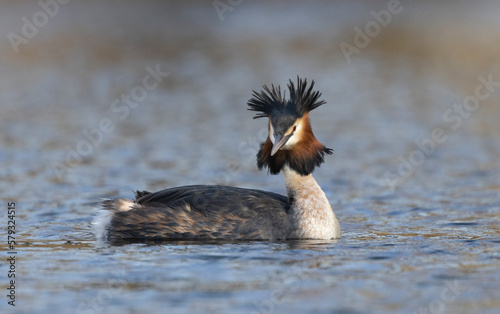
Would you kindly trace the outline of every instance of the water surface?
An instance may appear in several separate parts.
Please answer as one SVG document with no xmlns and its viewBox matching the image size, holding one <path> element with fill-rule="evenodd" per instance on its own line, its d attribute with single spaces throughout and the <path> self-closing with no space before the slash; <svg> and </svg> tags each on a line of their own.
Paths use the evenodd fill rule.
<svg viewBox="0 0 500 314">
<path fill-rule="evenodd" d="M 500 308 L 500 140 L 499 86 L 481 87 L 484 80 L 500 81 L 497 6 L 494 2 L 477 5 L 401 2 L 403 10 L 348 62 L 339 46 L 343 42 L 354 45 L 355 27 L 362 29 L 374 18 L 369 12 L 387 9 L 387 2 L 343 2 L 312 4 L 297 2 L 244 2 L 224 14 L 222 22 L 211 2 L 69 2 L 16 52 L 7 38 L 9 31 L 21 34 L 23 16 L 30 18 L 41 8 L 33 2 L 0 2 L 2 36 L 0 63 L 0 150 L 2 202 L 16 202 L 17 280 L 15 310 L 7 304 L 6 213 L 4 209 L 1 244 L 4 257 L 0 266 L 1 309 L 23 313 L 42 312 L 119 313 L 155 312 L 306 313 L 497 313 Z M 95 241 L 90 224 L 102 198 L 132 197 L 134 189 L 156 190 L 186 184 L 225 184 L 285 193 L 281 176 L 269 176 L 255 168 L 255 153 L 266 135 L 266 121 L 253 120 L 245 105 L 253 90 L 265 84 L 283 84 L 297 75 L 314 79 L 327 104 L 310 114 L 317 138 L 336 152 L 314 173 L 340 220 L 344 235 L 337 241 L 312 241 L 217 243 L 180 242 L 113 246 Z M 156 87 L 131 105 L 123 102 L 150 72 L 147 67 L 166 73 Z M 85 148 L 86 134 L 94 134 L 104 120 L 110 128 Z M 491 92 L 475 105 L 472 99 L 477 89 Z M 74 151 L 86 152 L 75 157 Z"/>
</svg>

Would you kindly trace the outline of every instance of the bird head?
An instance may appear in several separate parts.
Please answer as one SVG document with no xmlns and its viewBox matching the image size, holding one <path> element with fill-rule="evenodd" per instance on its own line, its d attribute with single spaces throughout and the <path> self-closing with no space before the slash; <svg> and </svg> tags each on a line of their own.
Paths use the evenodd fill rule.
<svg viewBox="0 0 500 314">
<path fill-rule="evenodd" d="M 286 92 L 281 92 L 280 86 L 263 86 L 263 91 L 259 92 L 253 91 L 253 96 L 248 102 L 249 110 L 258 112 L 254 118 L 267 117 L 269 134 L 257 155 L 257 164 L 260 170 L 265 165 L 273 175 L 279 173 L 283 166 L 287 165 L 301 175 L 308 175 L 319 165 L 324 162 L 324 154 L 331 154 L 332 150 L 325 147 L 314 137 L 309 118 L 309 112 L 326 103 L 319 99 L 321 92 L 313 91 L 314 83 L 313 80 L 308 88 L 307 80 L 298 78 L 296 86 L 290 79 L 288 86 L 289 98 L 286 98 Z"/>
</svg>

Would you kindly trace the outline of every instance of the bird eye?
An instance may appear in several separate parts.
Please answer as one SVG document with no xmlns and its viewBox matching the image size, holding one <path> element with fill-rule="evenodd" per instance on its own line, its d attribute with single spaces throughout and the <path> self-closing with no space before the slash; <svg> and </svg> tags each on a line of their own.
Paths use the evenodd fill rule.
<svg viewBox="0 0 500 314">
<path fill-rule="evenodd" d="M 295 131 L 297 127 L 296 124 L 293 129 L 293 131 Z"/>
</svg>

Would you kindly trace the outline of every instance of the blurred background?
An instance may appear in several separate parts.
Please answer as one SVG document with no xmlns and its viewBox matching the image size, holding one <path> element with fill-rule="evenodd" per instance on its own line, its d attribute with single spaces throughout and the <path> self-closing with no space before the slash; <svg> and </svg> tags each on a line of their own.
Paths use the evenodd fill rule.
<svg viewBox="0 0 500 314">
<path fill-rule="evenodd" d="M 315 1 L 80 1 L 0 1 L 0 189 L 3 202 L 16 201 L 20 251 L 18 296 L 21 310 L 75 309 L 84 312 L 157 310 L 259 312 L 322 311 L 359 312 L 496 312 L 499 308 L 500 139 L 500 35 L 499 4 L 494 1 Z M 95 243 L 89 224 L 101 198 L 131 197 L 134 189 L 156 190 L 184 184 L 226 184 L 285 193 L 283 178 L 257 171 L 254 156 L 267 134 L 265 120 L 252 120 L 253 114 L 245 109 L 253 90 L 260 90 L 263 84 L 285 85 L 298 76 L 314 81 L 327 104 L 310 114 L 317 139 L 336 152 L 314 173 L 339 217 L 345 235 L 338 243 L 195 245 L 188 244 L 112 247 Z M 126 285 L 109 286 L 117 268 Z M 278 290 L 290 298 L 272 298 Z M 3 291 L 7 284 L 7 277 L 0 280 Z M 1 273 L 6 273 L 7 264 L 0 264 Z M 9 308 L 2 298 L 0 308 Z"/>
</svg>

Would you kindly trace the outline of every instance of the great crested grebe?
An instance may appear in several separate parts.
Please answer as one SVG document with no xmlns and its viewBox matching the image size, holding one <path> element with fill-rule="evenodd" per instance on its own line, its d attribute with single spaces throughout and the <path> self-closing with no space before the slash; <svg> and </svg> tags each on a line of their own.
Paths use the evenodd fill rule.
<svg viewBox="0 0 500 314">
<path fill-rule="evenodd" d="M 326 196 L 311 174 L 315 167 L 323 163 L 325 154 L 331 154 L 332 150 L 321 144 L 314 136 L 309 119 L 309 112 L 326 103 L 318 99 L 322 94 L 313 90 L 314 80 L 307 88 L 307 80 L 302 80 L 297 77 L 297 86 L 290 80 L 288 85 L 289 99 L 285 99 L 286 93 L 282 94 L 279 86 L 271 85 L 271 89 L 264 85 L 260 93 L 253 91 L 253 96 L 248 102 L 249 110 L 258 112 L 254 118 L 267 117 L 269 134 L 257 155 L 257 165 L 259 170 L 266 166 L 271 174 L 283 173 L 288 197 L 273 193 L 259 190 L 215 185 L 196 185 L 170 188 L 157 192 L 137 191 L 133 201 L 123 199 L 105 200 L 102 206 L 108 210 L 101 213 L 94 222 L 97 237 L 114 242 L 121 241 L 192 240 L 274 240 L 297 239 L 325 239 L 340 238 L 341 234 L 340 226 Z"/>
</svg>

